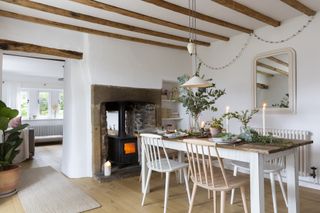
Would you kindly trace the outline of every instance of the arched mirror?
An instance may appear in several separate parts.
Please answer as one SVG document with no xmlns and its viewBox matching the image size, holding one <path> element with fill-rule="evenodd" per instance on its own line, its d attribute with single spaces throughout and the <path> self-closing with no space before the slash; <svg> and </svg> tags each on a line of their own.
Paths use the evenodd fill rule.
<svg viewBox="0 0 320 213">
<path fill-rule="evenodd" d="M 286 48 L 263 53 L 255 57 L 253 67 L 253 104 L 254 108 L 262 108 L 264 102 L 267 106 L 267 110 L 271 111 L 280 112 L 295 112 L 296 108 L 296 57 L 294 49 L 290 48 Z"/>
</svg>

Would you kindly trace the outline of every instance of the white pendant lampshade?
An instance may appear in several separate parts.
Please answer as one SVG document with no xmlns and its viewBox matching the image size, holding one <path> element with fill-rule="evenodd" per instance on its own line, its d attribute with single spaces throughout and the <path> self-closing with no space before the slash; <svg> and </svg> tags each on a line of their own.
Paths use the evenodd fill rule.
<svg viewBox="0 0 320 213">
<path fill-rule="evenodd" d="M 203 79 L 198 76 L 195 75 L 186 82 L 182 85 L 181 85 L 182 87 L 193 88 L 205 88 L 211 86 L 211 85 L 212 84 L 207 81 Z"/>
<path fill-rule="evenodd" d="M 190 41 L 187 46 L 188 53 L 191 55 L 195 54 L 196 50 L 196 46 L 195 43 L 194 43 Z"/>
</svg>

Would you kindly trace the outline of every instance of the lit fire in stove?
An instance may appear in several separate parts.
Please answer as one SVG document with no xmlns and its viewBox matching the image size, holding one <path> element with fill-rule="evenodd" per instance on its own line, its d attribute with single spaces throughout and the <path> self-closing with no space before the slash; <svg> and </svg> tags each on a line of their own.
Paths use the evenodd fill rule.
<svg viewBox="0 0 320 213">
<path fill-rule="evenodd" d="M 132 154 L 136 153 L 136 143 L 125 143 L 124 146 L 124 154 Z"/>
</svg>

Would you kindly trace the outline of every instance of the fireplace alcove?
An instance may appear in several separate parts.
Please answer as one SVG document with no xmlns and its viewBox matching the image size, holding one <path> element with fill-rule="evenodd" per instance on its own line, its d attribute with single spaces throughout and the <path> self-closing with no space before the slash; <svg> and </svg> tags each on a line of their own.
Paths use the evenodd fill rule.
<svg viewBox="0 0 320 213">
<path fill-rule="evenodd" d="M 106 112 L 106 117 L 108 130 L 107 131 L 107 137 L 105 137 L 105 146 L 108 147 L 108 152 L 106 152 L 106 160 L 111 161 L 115 165 L 122 167 L 133 165 L 137 165 L 139 156 L 139 146 L 136 133 L 144 129 L 149 128 L 154 128 L 156 125 L 156 105 L 152 103 L 134 101 L 122 101 L 118 102 L 105 102 Z"/>
<path fill-rule="evenodd" d="M 161 105 L 161 89 L 147 89 L 141 88 L 121 87 L 113 86 L 95 85 L 91 85 L 91 99 L 92 131 L 92 159 L 93 177 L 101 174 L 102 170 L 102 166 L 106 159 L 110 158 L 109 154 L 108 145 L 105 146 L 107 140 L 108 142 L 108 137 L 107 120 L 106 115 L 107 107 L 106 103 L 110 103 L 131 102 L 149 103 L 154 104 L 155 108 L 155 122 L 157 126 L 161 125 L 160 109 Z"/>
</svg>

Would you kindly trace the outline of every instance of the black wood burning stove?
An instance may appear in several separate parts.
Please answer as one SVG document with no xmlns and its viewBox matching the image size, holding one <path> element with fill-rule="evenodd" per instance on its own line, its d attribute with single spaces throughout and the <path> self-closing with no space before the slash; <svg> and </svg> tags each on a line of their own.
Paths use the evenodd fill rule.
<svg viewBox="0 0 320 213">
<path fill-rule="evenodd" d="M 138 163 L 138 153 L 137 138 L 134 136 L 127 133 L 126 128 L 126 118 L 131 111 L 132 102 L 112 102 L 110 103 L 106 103 L 106 111 L 118 111 L 118 135 L 108 135 L 108 154 L 107 159 L 118 165 L 134 164 Z"/>
</svg>

